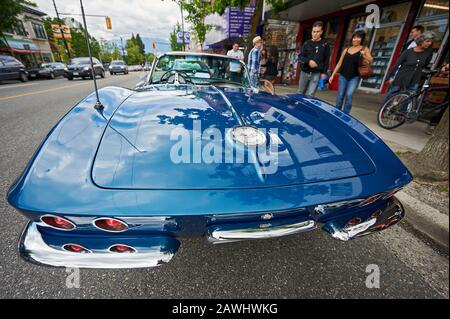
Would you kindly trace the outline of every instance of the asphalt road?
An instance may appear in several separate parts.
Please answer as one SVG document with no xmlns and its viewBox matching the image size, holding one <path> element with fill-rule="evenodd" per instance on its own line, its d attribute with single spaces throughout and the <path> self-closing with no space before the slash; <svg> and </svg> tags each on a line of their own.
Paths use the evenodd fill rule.
<svg viewBox="0 0 450 319">
<path fill-rule="evenodd" d="M 159 268 L 131 270 L 80 270 L 80 288 L 66 288 L 66 270 L 35 266 L 24 261 L 17 255 L 17 240 L 26 220 L 6 203 L 5 196 L 8 187 L 20 173 L 41 141 L 57 121 L 75 104 L 93 90 L 91 81 L 56 79 L 23 83 L 11 82 L 0 84 L 0 209 L 0 298 L 158 298 L 329 298 L 449 298 L 448 256 L 442 255 L 402 226 L 395 226 L 380 234 L 346 243 L 336 241 L 319 230 L 304 234 L 277 239 L 212 246 L 203 239 L 182 239 L 179 251 L 170 263 Z M 144 74 L 139 72 L 126 75 L 108 76 L 98 82 L 100 87 L 111 85 L 133 87 Z M 380 272 L 380 288 L 366 288 L 366 279 L 369 274 L 366 270 L 369 265 L 378 265 Z"/>
</svg>

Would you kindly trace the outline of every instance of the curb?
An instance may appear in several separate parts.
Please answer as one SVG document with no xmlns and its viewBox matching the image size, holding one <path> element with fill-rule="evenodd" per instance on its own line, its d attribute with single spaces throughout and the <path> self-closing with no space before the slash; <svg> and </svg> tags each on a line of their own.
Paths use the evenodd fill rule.
<svg viewBox="0 0 450 319">
<path fill-rule="evenodd" d="M 405 207 L 406 211 L 405 221 L 417 231 L 425 236 L 433 242 L 444 248 L 448 253 L 449 247 L 449 216 L 443 214 L 436 209 L 411 196 L 403 191 L 401 191 L 395 195 L 402 203 Z"/>
</svg>

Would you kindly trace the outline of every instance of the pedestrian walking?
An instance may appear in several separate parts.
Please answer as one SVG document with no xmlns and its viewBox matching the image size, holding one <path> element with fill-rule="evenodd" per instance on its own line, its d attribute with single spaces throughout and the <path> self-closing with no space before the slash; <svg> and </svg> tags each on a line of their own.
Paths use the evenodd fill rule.
<svg viewBox="0 0 450 319">
<path fill-rule="evenodd" d="M 393 93 L 402 90 L 407 90 L 414 93 L 417 90 L 422 77 L 422 70 L 429 65 L 432 58 L 432 50 L 428 49 L 432 46 L 435 35 L 433 32 L 426 31 L 416 39 L 417 46 L 403 52 L 387 78 L 390 86 L 389 90 L 386 96 L 385 101 L 392 96 Z"/>
<path fill-rule="evenodd" d="M 302 45 L 299 60 L 302 69 L 300 74 L 299 87 L 299 93 L 311 96 L 315 95 L 318 85 L 319 77 L 326 78 L 326 74 L 328 70 L 330 57 L 330 47 L 328 43 L 325 39 L 322 39 L 323 29 L 323 23 L 319 21 L 313 24 L 312 33 L 312 39 L 307 41 Z"/>
<path fill-rule="evenodd" d="M 250 52 L 249 54 L 248 65 L 248 69 L 250 77 L 251 84 L 254 86 L 258 86 L 259 82 L 259 77 L 260 61 L 261 57 L 262 39 L 259 35 L 252 40 L 254 46 Z"/>
<path fill-rule="evenodd" d="M 416 39 L 420 37 L 421 34 L 425 32 L 425 28 L 421 25 L 415 25 L 411 30 L 410 35 L 409 33 L 410 39 L 406 44 L 406 49 L 410 49 L 415 47 L 417 46 Z"/>
<path fill-rule="evenodd" d="M 242 68 L 241 64 L 237 61 L 231 61 L 229 65 L 230 79 L 231 81 L 240 83 L 241 81 L 241 76 Z M 232 47 L 232 49 L 227 52 L 227 56 L 235 58 L 241 61 L 245 60 L 244 59 L 244 55 L 243 52 L 239 49 L 239 45 L 238 43 L 234 43 Z"/>
<path fill-rule="evenodd" d="M 260 78 L 264 78 L 266 70 L 267 58 L 268 60 L 267 50 L 264 48 L 262 48 L 261 51 L 260 68 L 259 73 L 260 71 Z"/>
<path fill-rule="evenodd" d="M 264 78 L 269 81 L 273 84 L 275 80 L 278 73 L 277 65 L 275 56 L 271 55 L 269 55 L 267 59 L 266 66 L 265 75 L 264 73 Z"/>
<path fill-rule="evenodd" d="M 373 59 L 369 49 L 364 44 L 365 37 L 366 35 L 364 31 L 356 31 L 352 36 L 351 41 L 353 45 L 348 48 L 344 49 L 338 62 L 329 80 L 330 83 L 332 83 L 336 74 L 340 72 L 339 81 L 338 93 L 336 101 L 336 107 L 348 114 L 351 112 L 353 95 L 360 81 L 361 77 L 359 72 L 359 68 L 364 58 L 370 65 L 372 63 Z M 345 98 L 345 104 L 343 103 Z"/>
</svg>

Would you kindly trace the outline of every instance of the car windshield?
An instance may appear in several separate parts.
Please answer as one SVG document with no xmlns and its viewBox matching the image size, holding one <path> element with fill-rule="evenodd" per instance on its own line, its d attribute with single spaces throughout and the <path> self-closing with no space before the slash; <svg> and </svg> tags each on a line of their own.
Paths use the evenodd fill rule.
<svg viewBox="0 0 450 319">
<path fill-rule="evenodd" d="M 249 81 L 245 67 L 241 62 L 235 59 L 225 57 L 206 55 L 184 55 L 168 54 L 160 57 L 151 75 L 151 83 L 166 83 L 174 72 L 178 72 L 183 77 L 197 85 L 202 84 L 207 85 L 217 83 L 226 83 L 249 87 Z"/>
<path fill-rule="evenodd" d="M 90 63 L 90 59 L 88 58 L 74 58 L 76 59 L 72 59 L 69 63 L 70 64 L 88 64 Z"/>
<path fill-rule="evenodd" d="M 111 65 L 124 65 L 124 62 L 122 61 L 113 61 L 112 60 Z"/>
</svg>

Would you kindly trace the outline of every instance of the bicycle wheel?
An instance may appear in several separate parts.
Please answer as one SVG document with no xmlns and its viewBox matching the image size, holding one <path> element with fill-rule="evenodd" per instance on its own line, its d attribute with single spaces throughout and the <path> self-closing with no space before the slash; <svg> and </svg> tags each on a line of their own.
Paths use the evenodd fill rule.
<svg viewBox="0 0 450 319">
<path fill-rule="evenodd" d="M 409 108 L 409 104 L 412 102 L 409 94 L 405 93 L 398 93 L 387 100 L 383 105 L 378 112 L 377 118 L 378 124 L 382 127 L 386 129 L 393 129 L 398 127 L 405 123 L 407 117 L 407 113 Z"/>
</svg>

